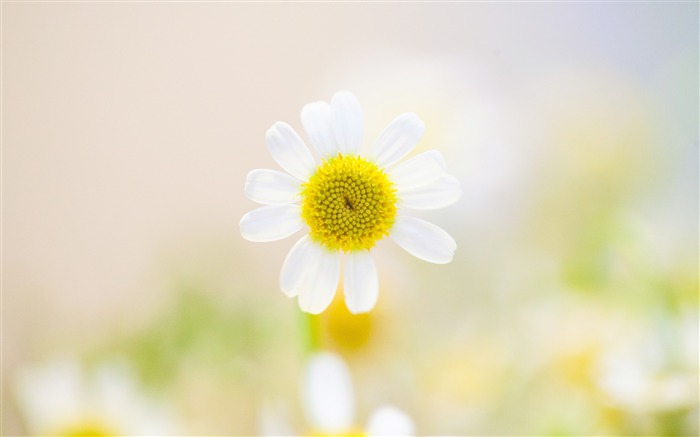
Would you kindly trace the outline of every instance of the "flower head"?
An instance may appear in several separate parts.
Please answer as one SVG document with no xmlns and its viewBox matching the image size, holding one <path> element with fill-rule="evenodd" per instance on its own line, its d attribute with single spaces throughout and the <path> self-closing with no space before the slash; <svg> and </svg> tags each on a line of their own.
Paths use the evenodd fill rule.
<svg viewBox="0 0 700 437">
<path fill-rule="evenodd" d="M 301 382 L 301 399 L 307 427 L 303 433 L 295 432 L 289 422 L 282 404 L 269 405 L 262 409 L 259 417 L 260 435 L 278 436 L 283 435 L 306 435 L 323 437 L 340 436 L 348 437 L 401 436 L 407 437 L 415 435 L 415 425 L 411 417 L 397 407 L 386 404 L 372 410 L 364 427 L 359 424 L 355 416 L 355 397 L 352 379 L 347 364 L 338 354 L 327 351 L 313 353 L 306 361 Z"/>
<path fill-rule="evenodd" d="M 87 372 L 77 360 L 67 357 L 55 359 L 42 366 L 21 369 L 14 385 L 18 405 L 27 423 L 28 431 L 34 435 L 73 436 L 172 435 L 177 432 L 177 426 L 170 413 L 166 408 L 140 391 L 131 368 L 121 361 L 103 363 L 92 373 Z"/>
<path fill-rule="evenodd" d="M 253 170 L 247 176 L 245 191 L 249 199 L 267 205 L 245 214 L 239 223 L 243 237 L 253 242 L 274 241 L 287 237 L 306 227 L 309 232 L 293 246 L 282 267 L 279 287 L 290 297 L 297 296 L 301 310 L 316 314 L 322 312 L 332 301 L 340 279 L 341 261 L 345 257 L 344 284 L 346 306 L 355 314 L 373 309 L 378 296 L 378 280 L 375 264 L 370 252 L 379 240 L 390 237 L 401 247 L 418 258 L 438 264 L 451 262 L 457 244 L 444 230 L 423 220 L 403 214 L 403 209 L 437 209 L 455 203 L 461 192 L 457 179 L 446 174 L 444 159 L 440 153 L 433 150 L 419 154 L 397 165 L 418 143 L 424 130 L 424 123 L 413 112 L 398 116 L 383 130 L 370 150 L 362 151 L 362 111 L 356 98 L 347 91 L 334 94 L 331 103 L 319 102 L 307 104 L 301 111 L 301 121 L 316 153 L 316 159 L 293 127 L 279 121 L 267 131 L 266 142 L 272 157 L 287 173 L 271 170 Z"/>
<path fill-rule="evenodd" d="M 349 370 L 340 356 L 330 352 L 320 352 L 311 356 L 307 363 L 302 388 L 304 410 L 314 432 L 318 432 L 322 435 L 350 435 L 387 436 L 394 435 L 409 436 L 415 434 L 415 427 L 411 418 L 398 408 L 388 405 L 377 408 L 371 414 L 364 429 L 359 429 L 355 422 L 355 403 L 353 386 Z"/>
</svg>

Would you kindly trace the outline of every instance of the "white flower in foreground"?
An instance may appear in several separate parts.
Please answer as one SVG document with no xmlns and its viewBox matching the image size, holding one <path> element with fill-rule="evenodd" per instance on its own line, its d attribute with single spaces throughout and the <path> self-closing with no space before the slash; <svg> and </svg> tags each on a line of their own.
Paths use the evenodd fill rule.
<svg viewBox="0 0 700 437">
<path fill-rule="evenodd" d="M 145 397 L 138 389 L 134 376 L 129 369 L 119 363 L 104 364 L 89 375 L 77 361 L 69 359 L 57 359 L 41 367 L 21 369 L 14 386 L 18 406 L 26 422 L 30 435 L 75 436 L 88 436 L 173 435 L 176 431 L 173 421 L 164 409 Z"/>
<path fill-rule="evenodd" d="M 411 436 L 415 434 L 415 426 L 410 417 L 396 407 L 390 406 L 384 406 L 377 409 L 372 412 L 364 430 L 356 428 L 355 419 L 355 408 L 353 387 L 349 371 L 345 363 L 338 355 L 327 352 L 322 352 L 314 355 L 310 358 L 306 366 L 302 389 L 304 408 L 313 432 L 328 435 L 351 435 L 355 434 L 373 436 Z"/>
<path fill-rule="evenodd" d="M 461 193 L 458 179 L 446 174 L 444 159 L 439 152 L 432 150 L 417 155 L 400 164 L 395 165 L 412 150 L 423 134 L 424 124 L 414 113 L 399 115 L 381 132 L 373 147 L 364 154 L 360 150 L 362 135 L 362 112 L 358 101 L 348 91 L 333 95 L 331 103 L 317 102 L 305 105 L 301 112 L 302 124 L 318 157 L 314 158 L 300 136 L 286 123 L 278 122 L 266 132 L 266 142 L 272 157 L 287 173 L 271 170 L 253 170 L 247 176 L 245 193 L 251 200 L 268 205 L 251 211 L 242 217 L 240 226 L 243 237 L 254 242 L 274 241 L 290 236 L 306 226 L 309 231 L 291 249 L 283 265 L 280 280 L 281 290 L 290 297 L 298 296 L 300 309 L 317 315 L 330 304 L 339 283 L 342 255 L 345 254 L 344 287 L 346 304 L 352 313 L 366 312 L 374 308 L 378 295 L 378 281 L 376 267 L 370 251 L 379 240 L 389 236 L 401 247 L 415 256 L 429 262 L 441 264 L 452 260 L 456 244 L 447 232 L 429 222 L 403 214 L 402 209 L 438 209 L 454 203 Z"/>
</svg>

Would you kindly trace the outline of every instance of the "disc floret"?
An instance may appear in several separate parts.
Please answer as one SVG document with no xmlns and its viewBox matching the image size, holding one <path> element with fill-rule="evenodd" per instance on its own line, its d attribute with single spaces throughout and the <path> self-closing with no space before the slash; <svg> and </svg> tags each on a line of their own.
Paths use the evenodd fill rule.
<svg viewBox="0 0 700 437">
<path fill-rule="evenodd" d="M 385 172 L 375 164 L 359 156 L 339 154 L 324 161 L 307 182 L 302 185 L 302 218 L 310 229 L 310 236 L 314 241 L 330 250 L 349 252 L 370 249 L 380 240 L 388 235 L 395 220 L 397 210 L 396 205 L 397 197 L 394 185 Z"/>
</svg>

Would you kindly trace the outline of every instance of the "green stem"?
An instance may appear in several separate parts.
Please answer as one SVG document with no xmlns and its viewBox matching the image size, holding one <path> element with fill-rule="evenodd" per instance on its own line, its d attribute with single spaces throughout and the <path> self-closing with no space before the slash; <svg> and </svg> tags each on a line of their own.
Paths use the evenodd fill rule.
<svg viewBox="0 0 700 437">
<path fill-rule="evenodd" d="M 300 312 L 301 328 L 301 337 L 304 353 L 308 355 L 320 349 L 321 344 L 320 331 L 320 321 L 319 316 L 314 315 L 303 312 Z"/>
</svg>

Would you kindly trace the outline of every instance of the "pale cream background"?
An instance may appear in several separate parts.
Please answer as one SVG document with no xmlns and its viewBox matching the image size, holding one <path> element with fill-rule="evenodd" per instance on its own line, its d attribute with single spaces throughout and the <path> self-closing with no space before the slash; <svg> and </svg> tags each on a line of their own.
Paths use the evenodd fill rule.
<svg viewBox="0 0 700 437">
<path fill-rule="evenodd" d="M 666 91 L 663 65 L 691 65 L 698 41 L 696 4 L 526 4 L 467 3 L 461 4 L 237 3 L 3 3 L 2 8 L 3 296 L 2 321 L 3 375 L 43 351 L 79 335 L 83 342 L 99 338 L 117 325 L 143 316 L 164 297 L 168 275 L 197 260 L 199 247 L 221 247 L 234 272 L 237 268 L 233 247 L 263 264 L 258 271 L 241 271 L 239 275 L 260 275 L 264 284 L 274 289 L 278 270 L 290 241 L 258 246 L 241 240 L 238 218 L 255 205 L 243 197 L 243 181 L 248 170 L 274 166 L 264 146 L 264 132 L 274 121 L 285 120 L 299 129 L 298 110 L 309 101 L 329 98 L 335 90 L 351 89 L 365 104 L 368 140 L 399 111 L 414 110 L 429 120 L 430 147 L 440 147 L 463 182 L 479 168 L 469 142 L 501 145 L 493 172 L 483 175 L 484 186 L 495 187 L 496 197 L 466 184 L 467 199 L 497 200 L 492 209 L 485 203 L 460 203 L 454 211 L 486 213 L 483 223 L 511 218 L 512 203 L 521 199 L 516 190 L 537 172 L 527 165 L 528 150 L 536 151 L 538 136 L 524 138 L 534 116 L 528 103 L 539 100 L 530 93 L 547 88 L 547 75 L 579 68 L 613 74 L 607 83 L 624 84 L 631 93 L 644 92 L 628 101 L 653 101 Z M 454 234 L 464 221 L 456 218 L 441 224 Z M 14 420 L 3 412 L 8 431 L 16 430 Z M 691 117 L 682 125 L 685 133 L 698 120 Z M 378 97 L 384 91 L 395 99 L 389 104 Z M 282 299 L 272 292 L 261 299 Z M 396 85 L 406 83 L 405 93 Z"/>
</svg>

